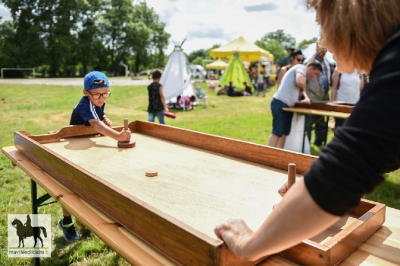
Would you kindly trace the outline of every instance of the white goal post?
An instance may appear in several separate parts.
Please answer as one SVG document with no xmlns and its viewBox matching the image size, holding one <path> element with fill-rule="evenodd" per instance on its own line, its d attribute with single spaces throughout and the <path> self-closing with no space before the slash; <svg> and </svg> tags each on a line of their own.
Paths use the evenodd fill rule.
<svg viewBox="0 0 400 266">
<path fill-rule="evenodd" d="M 33 68 L 1 68 L 1 78 L 4 78 L 3 74 L 3 70 L 31 70 L 33 72 L 32 77 L 35 78 L 35 69 Z"/>
</svg>

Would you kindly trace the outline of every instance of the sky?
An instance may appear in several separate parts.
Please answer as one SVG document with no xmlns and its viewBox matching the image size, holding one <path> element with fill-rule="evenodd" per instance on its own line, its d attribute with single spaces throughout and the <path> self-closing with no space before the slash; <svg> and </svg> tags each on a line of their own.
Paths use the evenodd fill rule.
<svg viewBox="0 0 400 266">
<path fill-rule="evenodd" d="M 263 37 L 266 33 L 273 32 L 279 29 L 283 29 L 285 33 L 290 35 L 295 38 L 297 43 L 305 39 L 310 39 L 318 36 L 319 31 L 319 27 L 315 21 L 315 12 L 305 8 L 305 0 L 281 0 L 277 1 L 249 0 L 146 0 L 148 6 L 153 8 L 155 12 L 159 15 L 161 21 L 165 23 L 165 30 L 171 34 L 170 43 L 165 53 L 170 54 L 174 48 L 174 42 L 179 43 L 186 39 L 182 47 L 187 54 L 199 49 L 209 49 L 215 44 L 224 45 L 241 36 L 253 43 Z M 10 19 L 10 12 L 0 3 L 0 15 L 5 19 Z"/>
<path fill-rule="evenodd" d="M 172 53 L 174 46 L 173 42 L 182 42 L 185 38 L 186 40 L 182 47 L 187 54 L 199 49 L 209 49 L 215 44 L 224 45 L 241 36 L 253 43 L 263 37 L 266 33 L 273 32 L 279 29 L 283 29 L 285 33 L 290 35 L 295 38 L 297 43 L 305 39 L 310 39 L 319 35 L 319 27 L 315 21 L 315 11 L 307 10 L 305 6 L 305 0 L 281 0 L 277 1 L 247 0 L 146 0 L 148 6 L 153 8 L 160 17 L 160 21 L 164 22 L 166 26 L 165 30 L 171 34 L 170 43 L 167 50 L 168 53 Z"/>
</svg>

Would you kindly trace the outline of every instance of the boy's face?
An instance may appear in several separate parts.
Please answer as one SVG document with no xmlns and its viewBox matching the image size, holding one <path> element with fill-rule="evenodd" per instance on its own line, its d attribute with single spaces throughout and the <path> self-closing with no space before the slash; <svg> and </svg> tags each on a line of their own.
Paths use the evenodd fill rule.
<svg viewBox="0 0 400 266">
<path fill-rule="evenodd" d="M 316 69 L 312 68 L 314 67 L 308 66 L 310 67 L 307 67 L 306 79 L 308 80 L 313 78 L 319 74 L 320 74 L 320 71 Z"/>
<path fill-rule="evenodd" d="M 84 95 L 89 97 L 90 101 L 95 105 L 99 107 L 100 107 L 104 104 L 106 100 L 109 96 L 110 95 L 109 88 L 107 87 L 102 87 L 104 88 L 100 88 L 92 89 L 88 91 L 87 90 L 83 90 Z"/>
</svg>

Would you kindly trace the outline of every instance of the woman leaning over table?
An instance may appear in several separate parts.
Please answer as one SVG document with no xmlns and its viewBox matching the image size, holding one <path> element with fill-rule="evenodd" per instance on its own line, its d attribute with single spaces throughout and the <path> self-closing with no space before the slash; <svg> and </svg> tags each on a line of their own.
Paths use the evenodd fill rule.
<svg viewBox="0 0 400 266">
<path fill-rule="evenodd" d="M 307 0 L 308 5 L 316 9 L 316 21 L 321 24 L 321 36 L 319 43 L 333 53 L 339 72 L 343 73 L 352 72 L 355 68 L 361 73 L 370 73 L 370 83 L 363 89 L 360 98 L 346 124 L 338 129 L 332 141 L 324 148 L 319 157 L 311 166 L 310 171 L 286 193 L 286 183 L 278 192 L 284 196 L 282 200 L 259 228 L 253 232 L 242 219 L 232 219 L 214 228 L 216 235 L 224 241 L 235 255 L 243 259 L 252 260 L 284 250 L 318 234 L 340 219 L 340 217 L 359 204 L 360 198 L 365 194 L 370 192 L 383 181 L 382 173 L 399 168 L 400 134 L 400 60 L 400 0 Z"/>
</svg>

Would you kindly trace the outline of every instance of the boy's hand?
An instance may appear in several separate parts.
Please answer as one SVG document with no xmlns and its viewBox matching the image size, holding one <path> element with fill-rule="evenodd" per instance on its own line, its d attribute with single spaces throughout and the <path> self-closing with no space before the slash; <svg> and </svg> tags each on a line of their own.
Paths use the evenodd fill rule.
<svg viewBox="0 0 400 266">
<path fill-rule="evenodd" d="M 112 121 L 109 119 L 105 117 L 103 120 L 103 121 L 107 126 L 112 127 Z"/>
<path fill-rule="evenodd" d="M 123 130 L 118 134 L 117 141 L 127 142 L 130 141 L 131 136 L 131 132 L 128 128 L 127 130 Z"/>
<path fill-rule="evenodd" d="M 169 111 L 169 108 L 166 106 L 165 105 L 164 111 L 167 112 Z"/>
</svg>

